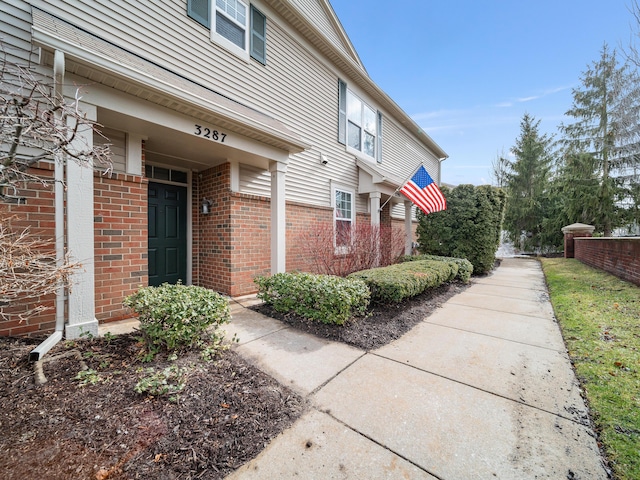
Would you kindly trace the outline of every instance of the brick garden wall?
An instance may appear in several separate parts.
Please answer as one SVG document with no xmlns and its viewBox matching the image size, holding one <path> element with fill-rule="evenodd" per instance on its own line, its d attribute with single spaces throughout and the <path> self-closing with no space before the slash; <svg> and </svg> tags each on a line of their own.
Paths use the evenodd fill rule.
<svg viewBox="0 0 640 480">
<path fill-rule="evenodd" d="M 574 252 L 575 258 L 588 265 L 608 272 L 618 277 L 640 286 L 640 237 L 610 237 L 608 238 L 574 238 Z"/>
</svg>

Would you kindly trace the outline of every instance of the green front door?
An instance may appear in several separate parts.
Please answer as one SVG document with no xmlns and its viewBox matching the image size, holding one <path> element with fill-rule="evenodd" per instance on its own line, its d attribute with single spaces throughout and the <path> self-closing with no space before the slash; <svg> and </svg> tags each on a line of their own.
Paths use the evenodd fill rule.
<svg viewBox="0 0 640 480">
<path fill-rule="evenodd" d="M 176 284 L 179 280 L 186 284 L 187 235 L 187 187 L 149 182 L 148 187 L 148 254 L 149 286 L 156 286 L 166 283 Z"/>
</svg>

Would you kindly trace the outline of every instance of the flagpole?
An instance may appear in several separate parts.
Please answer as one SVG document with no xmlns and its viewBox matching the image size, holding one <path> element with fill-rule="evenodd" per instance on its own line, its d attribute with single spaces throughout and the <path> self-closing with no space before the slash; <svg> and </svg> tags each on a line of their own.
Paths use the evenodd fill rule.
<svg viewBox="0 0 640 480">
<path fill-rule="evenodd" d="M 395 195 L 407 182 L 409 180 L 413 177 L 418 170 L 423 164 L 421 161 L 420 163 L 414 170 L 400 186 L 396 188 L 396 189 L 391 195 L 378 210 L 380 213 L 386 205 Z"/>
</svg>

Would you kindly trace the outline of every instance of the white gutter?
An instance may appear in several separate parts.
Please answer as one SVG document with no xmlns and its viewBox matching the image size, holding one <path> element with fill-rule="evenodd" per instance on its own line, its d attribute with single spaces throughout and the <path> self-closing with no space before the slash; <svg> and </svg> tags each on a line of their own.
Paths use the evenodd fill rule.
<svg viewBox="0 0 640 480">
<path fill-rule="evenodd" d="M 65 258 L 64 251 L 64 159 L 61 154 L 56 154 L 54 161 L 55 222 L 56 268 L 64 267 Z M 57 288 L 55 305 L 56 315 L 55 331 L 29 354 L 29 361 L 38 361 L 54 346 L 62 339 L 65 319 L 64 314 L 64 286 L 61 280 Z M 54 88 L 54 102 L 63 102 L 63 89 L 65 69 L 65 61 L 64 52 L 55 49 L 53 66 Z M 63 121 L 62 112 L 59 108 L 55 113 L 56 124 Z"/>
</svg>

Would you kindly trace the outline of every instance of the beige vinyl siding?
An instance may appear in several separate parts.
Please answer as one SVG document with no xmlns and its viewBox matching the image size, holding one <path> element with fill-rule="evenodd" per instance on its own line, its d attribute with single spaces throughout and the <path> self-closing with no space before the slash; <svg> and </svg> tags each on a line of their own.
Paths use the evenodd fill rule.
<svg viewBox="0 0 640 480">
<path fill-rule="evenodd" d="M 421 144 L 410 135 L 403 127 L 399 126 L 389 118 L 385 117 L 383 125 L 383 160 L 380 167 L 405 182 L 416 168 L 422 163 L 434 180 L 438 183 L 439 164 L 439 160 Z"/>
<path fill-rule="evenodd" d="M 110 128 L 101 128 L 102 136 L 94 132 L 93 139 L 94 145 L 99 145 L 110 144 L 112 169 L 116 173 L 126 173 L 126 134 L 127 133 Z M 105 168 L 102 166 L 95 166 L 98 168 Z"/>
<path fill-rule="evenodd" d="M 401 203 L 400 204 L 396 204 L 391 207 L 391 217 L 394 218 L 404 218 L 405 208 L 404 210 L 404 205 L 405 204 Z"/>
<path fill-rule="evenodd" d="M 347 51 L 344 46 L 341 39 L 335 30 L 324 9 L 320 4 L 318 0 L 292 0 L 296 5 L 311 21 L 333 44 L 341 50 L 346 53 Z"/>
<path fill-rule="evenodd" d="M 391 213 L 391 217 L 398 219 L 404 219 L 405 215 L 405 210 L 404 203 L 400 203 L 392 206 Z M 412 205 L 411 212 L 411 216 L 412 220 L 417 220 L 416 213 L 416 209 L 415 205 Z"/>
<path fill-rule="evenodd" d="M 239 164 L 239 174 L 240 192 L 246 194 L 256 195 L 270 198 L 270 173 L 264 170 L 253 166 L 243 164 Z"/>
<path fill-rule="evenodd" d="M 35 55 L 30 55 L 31 49 L 31 36 L 30 32 L 31 22 L 30 8 L 28 4 L 21 0 L 3 0 L 0 12 L 1 38 L 8 61 L 11 62 L 24 64 L 38 60 Z"/>
</svg>

